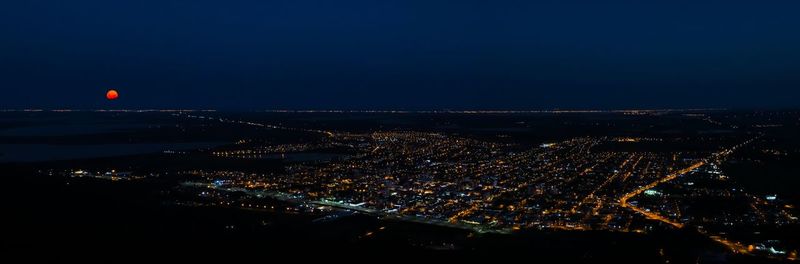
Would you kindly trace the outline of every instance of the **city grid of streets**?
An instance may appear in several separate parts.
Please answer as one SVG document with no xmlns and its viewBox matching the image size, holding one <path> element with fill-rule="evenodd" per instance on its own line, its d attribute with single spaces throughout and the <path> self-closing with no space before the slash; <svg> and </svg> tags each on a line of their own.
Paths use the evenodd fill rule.
<svg viewBox="0 0 800 264">
<path fill-rule="evenodd" d="M 692 152 L 629 152 L 602 150 L 597 146 L 659 140 L 649 138 L 580 137 L 526 149 L 514 145 L 488 142 L 440 133 L 409 131 L 381 131 L 365 133 L 350 133 L 289 127 L 203 116 L 192 113 L 175 113 L 176 116 L 276 129 L 323 134 L 323 139 L 316 142 L 278 145 L 259 144 L 242 140 L 232 148 L 214 150 L 210 155 L 232 159 L 259 159 L 334 148 L 347 149 L 348 153 L 323 161 L 287 163 L 283 172 L 259 173 L 228 170 L 195 170 L 183 172 L 192 178 L 182 186 L 198 190 L 203 198 L 192 203 L 220 206 L 260 207 L 257 202 L 233 201 L 226 193 L 241 191 L 256 197 L 267 196 L 319 208 L 354 210 L 383 217 L 470 229 L 479 232 L 509 233 L 521 229 L 592 230 L 646 233 L 656 228 L 692 228 L 735 253 L 759 255 L 782 259 L 796 259 L 796 250 L 783 249 L 773 241 L 748 241 L 726 236 L 728 228 L 739 226 L 758 226 L 765 223 L 786 224 L 798 223 L 790 210 L 793 206 L 777 200 L 766 200 L 726 185 L 727 179 L 717 166 L 737 149 L 754 141 L 759 135 L 754 135 L 737 145 L 725 147 L 714 153 Z M 683 212 L 694 200 L 723 197 L 732 201 L 744 196 L 752 210 L 731 218 L 729 214 L 722 218 L 697 217 Z M 694 183 L 695 179 L 713 179 L 707 183 Z"/>
</svg>

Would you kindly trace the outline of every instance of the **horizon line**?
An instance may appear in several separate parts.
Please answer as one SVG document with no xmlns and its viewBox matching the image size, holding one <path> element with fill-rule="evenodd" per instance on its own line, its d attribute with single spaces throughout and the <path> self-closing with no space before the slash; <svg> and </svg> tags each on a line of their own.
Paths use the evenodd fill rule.
<svg viewBox="0 0 800 264">
<path fill-rule="evenodd" d="M 455 110 L 446 109 L 434 110 L 410 110 L 388 109 L 384 110 L 332 109 L 275 109 L 253 110 L 229 110 L 207 109 L 160 109 L 156 108 L 134 109 L 80 109 L 58 108 L 21 108 L 19 109 L 0 109 L 0 112 L 253 112 L 276 113 L 394 113 L 398 114 L 409 113 L 451 113 L 474 114 L 493 114 L 538 113 L 618 113 L 651 112 L 684 112 L 707 111 L 725 111 L 731 109 L 725 108 L 658 108 L 648 109 L 644 108 L 638 109 L 559 109 L 558 108 L 542 110 L 510 110 L 488 109 L 477 109 Z"/>
</svg>

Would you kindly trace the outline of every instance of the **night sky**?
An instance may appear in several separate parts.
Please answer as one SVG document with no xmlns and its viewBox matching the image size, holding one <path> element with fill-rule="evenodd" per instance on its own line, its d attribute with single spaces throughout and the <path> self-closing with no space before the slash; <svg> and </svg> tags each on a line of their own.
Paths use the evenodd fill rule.
<svg viewBox="0 0 800 264">
<path fill-rule="evenodd" d="M 226 1 L 187 0 L 183 1 L 43 1 L 30 0 L 0 2 L 0 108 L 205 108 L 251 110 L 276 109 L 572 109 L 697 107 L 758 108 L 800 107 L 800 1 L 655 1 L 435 1 L 344 0 Z M 119 89 L 121 97 L 112 103 L 103 99 L 107 88 Z"/>
</svg>

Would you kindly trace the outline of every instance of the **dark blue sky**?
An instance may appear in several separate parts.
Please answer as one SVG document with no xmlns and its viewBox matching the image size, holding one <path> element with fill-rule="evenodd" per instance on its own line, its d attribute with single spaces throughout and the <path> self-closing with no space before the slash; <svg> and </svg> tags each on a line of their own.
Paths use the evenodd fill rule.
<svg viewBox="0 0 800 264">
<path fill-rule="evenodd" d="M 493 109 L 723 107 L 800 107 L 800 1 L 650 1 L 400 1 L 378 0 L 354 1 L 307 0 L 215 1 L 196 0 L 174 1 L 45 1 L 30 0 L 0 2 L 0 108 L 42 107 L 117 108 L 321 109 Z M 106 88 L 119 88 L 122 98 L 112 103 L 103 100 Z"/>
</svg>

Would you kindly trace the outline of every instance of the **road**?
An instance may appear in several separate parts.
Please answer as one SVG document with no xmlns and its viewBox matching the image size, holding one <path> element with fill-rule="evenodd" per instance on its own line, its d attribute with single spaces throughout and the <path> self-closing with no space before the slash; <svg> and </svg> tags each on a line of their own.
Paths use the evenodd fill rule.
<svg viewBox="0 0 800 264">
<path fill-rule="evenodd" d="M 668 175 L 656 181 L 637 189 L 622 196 L 618 202 L 621 207 L 627 208 L 640 214 L 649 219 L 665 223 L 676 228 L 683 228 L 685 224 L 677 222 L 653 212 L 635 206 L 628 203 L 628 200 L 640 194 L 661 184 L 671 181 L 680 176 L 706 165 L 707 160 L 702 160 L 686 168 Z M 748 248 L 738 242 L 732 241 L 717 235 L 709 234 L 701 229 L 697 231 L 706 236 L 712 240 L 721 244 L 733 252 L 743 254 L 749 254 Z M 713 154 L 711 158 L 720 158 L 729 155 L 739 148 L 750 143 L 764 135 L 762 134 L 751 139 L 727 149 Z"/>
<path fill-rule="evenodd" d="M 677 228 L 682 228 L 683 224 L 671 220 L 658 214 L 642 209 L 627 203 L 629 199 L 638 195 L 663 183 L 668 182 L 684 174 L 701 167 L 707 163 L 704 161 L 700 161 L 686 168 L 668 175 L 658 180 L 635 190 L 624 195 L 619 199 L 619 203 L 623 208 L 627 208 L 643 215 L 649 219 L 659 221 L 670 225 Z"/>
</svg>

